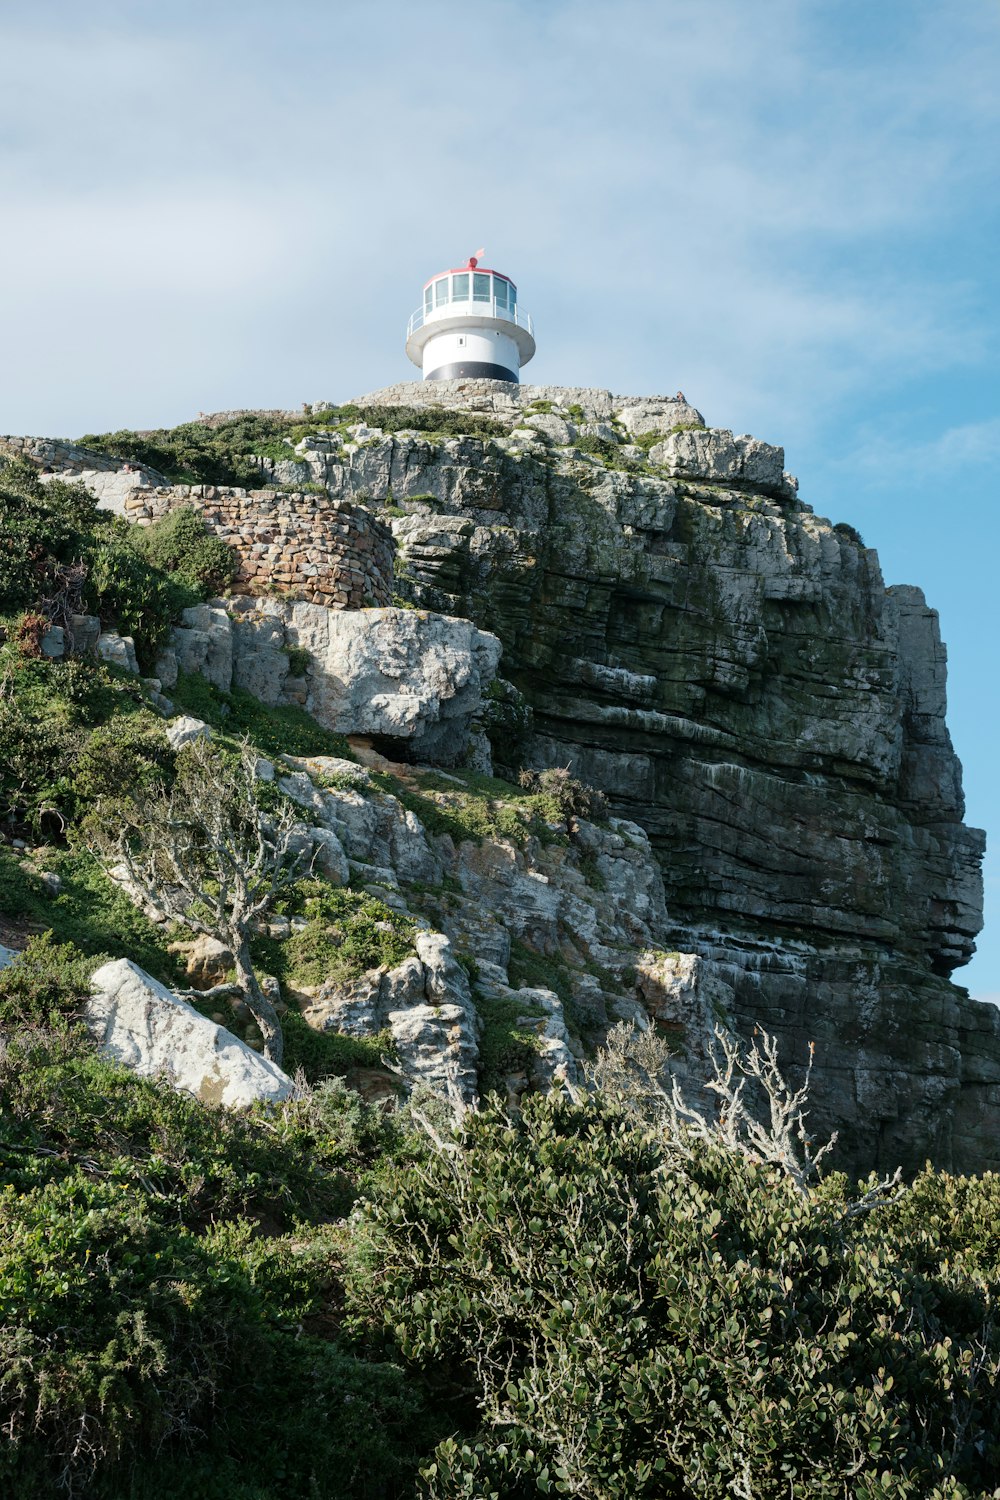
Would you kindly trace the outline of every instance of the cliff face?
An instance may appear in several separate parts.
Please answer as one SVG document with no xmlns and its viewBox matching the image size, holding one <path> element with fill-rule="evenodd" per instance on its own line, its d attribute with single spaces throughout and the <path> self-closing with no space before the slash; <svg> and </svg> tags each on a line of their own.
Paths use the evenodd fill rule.
<svg viewBox="0 0 1000 1500">
<path fill-rule="evenodd" d="M 747 1031 L 758 1020 L 779 1037 L 784 1055 L 801 1064 L 815 1042 L 814 1119 L 817 1131 L 839 1127 L 843 1160 L 863 1166 L 936 1161 L 964 1169 L 1000 1165 L 992 1122 L 1000 1093 L 1000 1016 L 950 983 L 946 975 L 970 957 L 981 922 L 981 833 L 964 826 L 960 770 L 945 727 L 945 654 L 933 612 L 915 587 L 885 588 L 876 557 L 848 527 L 833 527 L 799 501 L 779 448 L 703 428 L 700 415 L 681 399 L 617 399 L 603 392 L 521 387 L 478 381 L 395 387 L 363 399 L 386 406 L 437 403 L 485 413 L 509 426 L 509 437 L 429 442 L 419 434 L 365 429 L 308 439 L 274 477 L 323 483 L 333 494 L 387 504 L 399 548 L 397 589 L 420 606 L 471 619 L 503 641 L 502 671 L 533 709 L 529 762 L 564 766 L 608 794 L 615 812 L 646 828 L 663 870 L 671 944 L 702 959 L 695 972 Z"/>
</svg>

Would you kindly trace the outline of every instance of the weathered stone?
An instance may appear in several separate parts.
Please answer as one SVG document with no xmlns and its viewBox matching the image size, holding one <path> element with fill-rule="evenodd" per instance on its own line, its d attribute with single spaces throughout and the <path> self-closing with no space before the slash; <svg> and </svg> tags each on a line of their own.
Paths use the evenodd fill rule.
<svg viewBox="0 0 1000 1500">
<path fill-rule="evenodd" d="M 784 451 L 747 435 L 735 437 L 728 431 L 716 430 L 696 431 L 671 432 L 662 443 L 653 446 L 649 452 L 649 462 L 663 467 L 669 475 L 743 484 L 769 492 L 783 490 Z"/>
<path fill-rule="evenodd" d="M 169 951 L 182 955 L 187 976 L 193 988 L 206 989 L 225 981 L 234 964 L 234 955 L 228 947 L 217 939 L 200 933 L 192 939 L 169 944 Z"/>
<path fill-rule="evenodd" d="M 73 655 L 87 655 L 94 651 L 101 632 L 100 621 L 97 616 L 73 613 L 70 617 L 69 625 L 70 649 Z"/>
<path fill-rule="evenodd" d="M 96 648 L 98 656 L 105 661 L 135 675 L 139 672 L 133 639 L 128 636 L 121 636 L 114 632 L 103 632 L 96 641 Z"/>
<path fill-rule="evenodd" d="M 165 734 L 172 748 L 176 751 L 198 739 L 212 738 L 212 731 L 205 722 L 190 716 L 180 716 L 165 726 Z"/>
<path fill-rule="evenodd" d="M 177 653 L 171 648 L 162 648 L 156 659 L 154 670 L 161 683 L 161 688 L 169 691 L 176 686 L 178 674 L 178 662 Z"/>
<path fill-rule="evenodd" d="M 636 433 L 664 433 L 649 455 L 663 479 L 537 447 L 530 461 L 469 437 L 431 448 L 416 438 L 385 438 L 327 473 L 340 494 L 375 477 L 391 478 L 393 498 L 432 495 L 394 523 L 403 571 L 397 585 L 415 604 L 468 618 L 498 634 L 504 645 L 504 674 L 521 690 L 533 713 L 533 739 L 505 763 L 502 741 L 493 740 L 498 763 L 562 766 L 609 793 L 614 811 L 645 827 L 660 860 L 670 918 L 649 947 L 697 955 L 733 994 L 733 1025 L 747 1036 L 758 1023 L 776 1034 L 787 1066 L 804 1066 L 814 1040 L 813 1117 L 817 1130 L 839 1128 L 841 1161 L 854 1168 L 918 1166 L 929 1153 L 943 1165 L 979 1169 L 1000 1164 L 990 1087 L 965 1087 L 962 1079 L 989 1077 L 1000 1091 L 1000 1014 L 971 1002 L 943 976 L 970 955 L 981 920 L 981 834 L 962 825 L 960 776 L 943 721 L 943 659 L 933 615 L 913 590 L 885 589 L 876 558 L 847 527 L 835 528 L 797 500 L 779 448 L 725 432 L 694 430 L 700 414 L 667 401 L 557 392 L 545 398 Z M 536 392 L 503 393 L 491 382 L 433 391 L 435 401 L 519 423 Z M 541 941 L 569 920 L 570 902 L 517 885 L 505 895 L 527 941 Z M 419 387 L 398 387 L 371 400 L 421 400 Z M 463 845 L 463 884 L 478 879 Z M 595 919 L 577 912 L 584 945 Z M 629 1009 L 623 997 L 608 996 L 608 1013 Z"/>
<path fill-rule="evenodd" d="M 229 691 L 232 684 L 233 666 L 232 626 L 226 609 L 205 604 L 201 604 L 184 610 L 181 616 L 183 624 L 172 631 L 171 642 L 179 669 L 187 673 L 199 673 L 222 691 Z"/>
<path fill-rule="evenodd" d="M 278 1102 L 294 1093 L 294 1084 L 282 1071 L 217 1024 L 204 1017 L 129 960 L 120 959 L 102 965 L 91 977 L 91 997 L 83 1009 L 84 1021 L 104 1055 L 123 1064 L 141 1076 L 161 1078 L 175 1088 L 192 1094 L 204 1103 L 239 1108 L 258 1102 Z"/>
<path fill-rule="evenodd" d="M 257 611 L 243 610 L 238 627 L 239 653 L 257 662 L 271 650 L 277 621 L 283 626 L 284 639 L 311 656 L 308 708 L 321 724 L 341 732 L 408 741 L 411 753 L 433 763 L 455 764 L 468 752 L 473 719 L 481 710 L 485 692 L 495 675 L 501 647 L 494 637 L 464 621 L 405 609 L 374 609 L 356 612 L 338 612 L 303 603 L 268 599 L 258 601 Z M 262 637 L 266 644 L 258 650 L 254 643 Z"/>
<path fill-rule="evenodd" d="M 43 635 L 40 644 L 40 648 L 43 655 L 51 659 L 61 659 L 65 653 L 65 634 L 62 627 L 53 625 Z"/>
</svg>

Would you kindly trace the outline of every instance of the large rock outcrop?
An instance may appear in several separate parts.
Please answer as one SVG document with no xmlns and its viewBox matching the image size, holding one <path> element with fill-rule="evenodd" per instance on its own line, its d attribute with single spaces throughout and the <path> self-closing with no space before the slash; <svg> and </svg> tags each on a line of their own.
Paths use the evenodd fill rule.
<svg viewBox="0 0 1000 1500">
<path fill-rule="evenodd" d="M 357 734 L 395 742 L 417 758 L 446 766 L 467 758 L 502 651 L 497 637 L 465 620 L 414 609 L 339 610 L 277 597 L 236 597 L 183 610 L 182 624 L 173 630 L 170 648 L 157 661 L 157 679 L 168 692 L 180 670 L 199 673 L 224 692 L 237 685 L 267 704 L 302 703 L 324 727 L 346 734 Z"/>
<path fill-rule="evenodd" d="M 716 1014 L 748 1035 L 758 1022 L 777 1035 L 787 1066 L 803 1066 L 814 1043 L 813 1122 L 818 1134 L 837 1128 L 841 1163 L 864 1170 L 934 1161 L 965 1171 L 1000 1166 L 1000 1010 L 973 1002 L 948 976 L 970 957 L 981 922 L 981 833 L 964 825 L 961 774 L 945 725 L 945 658 L 936 616 L 916 587 L 885 587 L 876 556 L 849 525 L 832 525 L 800 500 L 780 447 L 708 426 L 685 397 L 617 397 L 608 392 L 472 380 L 398 385 L 359 399 L 365 420 L 318 429 L 277 462 L 261 459 L 262 479 L 305 496 L 317 488 L 316 526 L 333 501 L 380 510 L 397 543 L 395 594 L 417 608 L 340 614 L 284 599 L 236 600 L 188 619 L 156 671 L 166 690 L 178 663 L 273 702 L 303 702 L 334 728 L 371 735 L 397 758 L 469 764 L 481 718 L 488 719 L 499 766 L 566 767 L 607 794 L 613 814 L 608 840 L 653 847 L 663 880 L 657 885 L 581 823 L 561 864 L 558 844 L 526 851 L 502 839 L 441 842 L 400 802 L 363 787 L 302 791 L 327 834 L 330 865 L 391 890 L 455 881 L 463 897 L 431 918 L 479 966 L 479 991 L 499 1014 L 534 987 L 542 998 L 524 1008 L 553 1052 L 636 1007 L 675 1037 L 696 1072 Z M 550 985 L 509 984 L 511 943 L 570 964 L 571 1027 Z M 622 883 L 612 920 L 581 887 L 586 866 L 608 890 Z M 503 681 L 491 681 L 501 646 Z"/>
<path fill-rule="evenodd" d="M 564 765 L 608 793 L 616 812 L 647 830 L 663 869 L 671 948 L 701 959 L 698 974 L 729 986 L 740 1027 L 760 1022 L 778 1034 L 785 1057 L 801 1063 L 815 1041 L 814 1118 L 818 1129 L 840 1128 L 842 1160 L 857 1166 L 917 1164 L 927 1155 L 962 1168 L 1000 1165 L 995 1119 L 1000 1095 L 1000 1014 L 969 1000 L 946 976 L 971 955 L 981 922 L 981 833 L 964 825 L 960 770 L 944 722 L 944 656 L 935 615 L 916 588 L 885 588 L 876 556 L 849 526 L 833 526 L 801 502 L 778 448 L 704 427 L 697 412 L 679 399 L 622 400 L 601 392 L 497 388 L 493 382 L 435 382 L 434 402 L 490 415 L 507 426 L 508 436 L 433 439 L 418 432 L 366 433 L 363 444 L 324 434 L 300 447 L 311 474 L 337 494 L 391 497 L 400 568 L 396 586 L 416 603 L 487 626 L 504 644 L 503 672 L 532 705 L 534 729 L 523 756 L 533 764 Z M 428 404 L 428 388 L 417 384 L 371 394 L 365 403 Z"/>
</svg>

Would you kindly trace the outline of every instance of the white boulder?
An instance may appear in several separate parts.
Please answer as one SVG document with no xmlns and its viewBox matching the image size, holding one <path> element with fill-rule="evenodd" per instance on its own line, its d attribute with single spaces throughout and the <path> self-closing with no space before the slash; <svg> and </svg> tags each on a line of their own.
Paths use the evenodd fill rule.
<svg viewBox="0 0 1000 1500">
<path fill-rule="evenodd" d="M 102 1054 L 127 1066 L 140 1076 L 160 1077 L 179 1091 L 188 1092 L 206 1104 L 238 1108 L 262 1101 L 277 1103 L 294 1093 L 294 1082 L 280 1069 L 220 1026 L 211 1022 L 128 959 L 118 959 L 100 966 L 91 977 L 91 997 L 84 1007 L 84 1019 Z"/>
<path fill-rule="evenodd" d="M 188 744 L 202 738 L 211 738 L 211 731 L 205 722 L 193 717 L 181 715 L 165 726 L 166 736 L 172 748 L 176 751 Z"/>
</svg>

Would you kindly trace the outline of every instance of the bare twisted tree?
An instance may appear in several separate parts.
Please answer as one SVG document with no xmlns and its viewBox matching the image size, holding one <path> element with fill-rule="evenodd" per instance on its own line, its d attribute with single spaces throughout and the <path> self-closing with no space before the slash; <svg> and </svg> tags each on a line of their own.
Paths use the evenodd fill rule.
<svg viewBox="0 0 1000 1500">
<path fill-rule="evenodd" d="M 280 1066 L 284 1051 L 279 1016 L 256 976 L 250 950 L 250 938 L 283 891 L 311 869 L 315 847 L 289 804 L 267 812 L 260 806 L 256 751 L 245 741 L 238 758 L 228 757 L 201 737 L 180 749 L 175 784 L 118 800 L 104 798 L 83 826 L 89 850 L 130 887 L 134 896 L 167 920 L 179 921 L 195 931 L 221 940 L 233 953 L 238 985 L 263 1037 L 265 1056 Z"/>
</svg>

